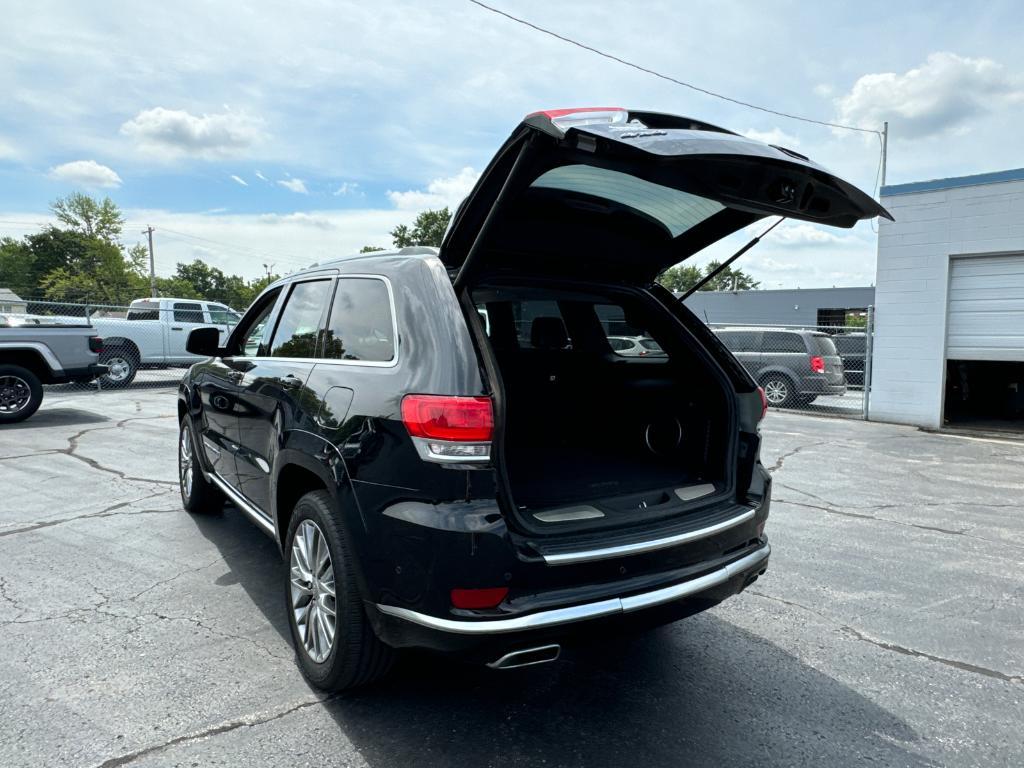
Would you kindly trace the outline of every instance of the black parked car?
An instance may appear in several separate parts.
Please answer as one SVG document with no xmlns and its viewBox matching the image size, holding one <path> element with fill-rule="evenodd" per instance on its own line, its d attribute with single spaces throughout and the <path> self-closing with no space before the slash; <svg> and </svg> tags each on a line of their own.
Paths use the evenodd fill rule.
<svg viewBox="0 0 1024 768">
<path fill-rule="evenodd" d="M 617 110 L 576 110 L 532 114 L 511 135 L 458 211 L 439 251 L 419 248 L 328 261 L 272 284 L 251 306 L 222 349 L 209 328 L 192 332 L 189 350 L 211 358 L 192 367 L 180 387 L 180 472 L 183 503 L 191 513 L 216 512 L 228 498 L 278 543 L 290 569 L 284 585 L 300 668 L 321 689 L 340 689 L 368 682 L 387 670 L 395 648 L 418 647 L 453 653 L 504 668 L 554 660 L 562 643 L 624 627 L 649 626 L 701 611 L 740 591 L 767 569 L 770 478 L 758 460 L 763 400 L 755 382 L 698 319 L 653 281 L 658 272 L 766 215 L 779 214 L 843 227 L 884 212 L 871 198 L 799 156 L 687 118 Z M 622 317 L 615 329 L 655 340 L 662 355 L 619 356 L 609 343 L 610 325 L 600 318 Z"/>
<path fill-rule="evenodd" d="M 715 329 L 716 334 L 762 387 L 769 405 L 780 407 L 792 407 L 812 403 L 819 395 L 843 395 L 846 391 L 846 383 L 842 361 L 831 338 L 826 334 L 818 331 L 744 328 Z"/>
<path fill-rule="evenodd" d="M 850 387 L 863 388 L 865 384 L 867 337 L 866 332 L 850 332 L 833 336 L 832 340 L 843 363 L 846 380 Z"/>
</svg>

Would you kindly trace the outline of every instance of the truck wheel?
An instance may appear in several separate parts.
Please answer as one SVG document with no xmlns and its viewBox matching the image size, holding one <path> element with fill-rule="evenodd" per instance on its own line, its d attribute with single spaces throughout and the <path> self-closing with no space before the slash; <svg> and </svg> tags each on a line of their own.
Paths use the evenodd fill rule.
<svg viewBox="0 0 1024 768">
<path fill-rule="evenodd" d="M 0 365 L 0 424 L 8 424 L 22 421 L 36 412 L 43 400 L 43 390 L 39 378 L 29 370 L 17 365 Z"/>
<path fill-rule="evenodd" d="M 799 401 L 799 396 L 791 379 L 785 375 L 772 373 L 766 376 L 761 380 L 761 385 L 764 390 L 766 399 L 770 406 L 787 408 L 795 406 Z"/>
<path fill-rule="evenodd" d="M 305 494 L 297 503 L 289 526 L 285 551 L 289 564 L 285 586 L 289 623 L 300 669 L 313 686 L 328 691 L 340 691 L 369 684 L 386 674 L 393 662 L 394 651 L 377 637 L 365 613 L 357 584 L 352 545 L 338 519 L 330 497 L 324 490 Z"/>
<path fill-rule="evenodd" d="M 186 416 L 181 420 L 180 427 L 178 460 L 180 492 L 184 509 L 193 514 L 213 514 L 221 512 L 225 503 L 223 492 L 216 486 L 205 478 L 198 464 L 198 459 Z"/>
<path fill-rule="evenodd" d="M 100 358 L 100 362 L 108 367 L 108 372 L 100 378 L 101 387 L 116 388 L 128 386 L 135 378 L 139 365 L 139 359 L 134 350 L 123 347 L 115 347 L 103 352 Z"/>
</svg>

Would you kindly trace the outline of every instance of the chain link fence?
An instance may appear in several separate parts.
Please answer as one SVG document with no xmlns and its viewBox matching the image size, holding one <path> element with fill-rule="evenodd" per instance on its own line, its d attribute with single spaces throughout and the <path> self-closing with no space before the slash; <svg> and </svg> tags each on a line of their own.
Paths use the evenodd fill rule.
<svg viewBox="0 0 1024 768">
<path fill-rule="evenodd" d="M 36 327 L 90 324 L 104 341 L 99 361 L 108 367 L 107 373 L 93 382 L 53 385 L 49 389 L 55 392 L 99 391 L 176 385 L 190 365 L 203 358 L 187 353 L 186 346 L 189 334 L 196 328 L 213 326 L 219 329 L 223 342 L 240 315 L 230 308 L 215 302 L 200 300 L 153 299 L 133 301 L 131 305 L 116 305 L 96 303 L 65 303 L 29 300 L 0 312 L 0 327 Z"/>
<path fill-rule="evenodd" d="M 770 407 L 867 419 L 871 373 L 873 310 L 869 308 L 864 325 L 848 326 L 825 325 L 821 326 L 709 324 L 710 328 L 764 389 Z"/>
</svg>

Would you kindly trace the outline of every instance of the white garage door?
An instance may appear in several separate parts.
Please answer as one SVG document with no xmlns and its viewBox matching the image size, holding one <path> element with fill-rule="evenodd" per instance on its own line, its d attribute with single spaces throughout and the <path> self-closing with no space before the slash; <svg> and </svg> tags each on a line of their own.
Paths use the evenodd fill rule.
<svg viewBox="0 0 1024 768">
<path fill-rule="evenodd" d="M 948 323 L 947 359 L 994 361 L 1024 361 L 1024 253 L 1011 255 L 953 258 L 951 265 Z"/>
</svg>

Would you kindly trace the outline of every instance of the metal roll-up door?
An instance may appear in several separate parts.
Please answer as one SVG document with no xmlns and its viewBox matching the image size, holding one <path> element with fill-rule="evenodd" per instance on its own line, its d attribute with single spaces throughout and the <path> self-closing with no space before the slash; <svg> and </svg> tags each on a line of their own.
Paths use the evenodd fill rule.
<svg viewBox="0 0 1024 768">
<path fill-rule="evenodd" d="M 953 258 L 951 262 L 946 359 L 985 361 L 1024 361 L 1024 253 L 994 256 Z"/>
</svg>

